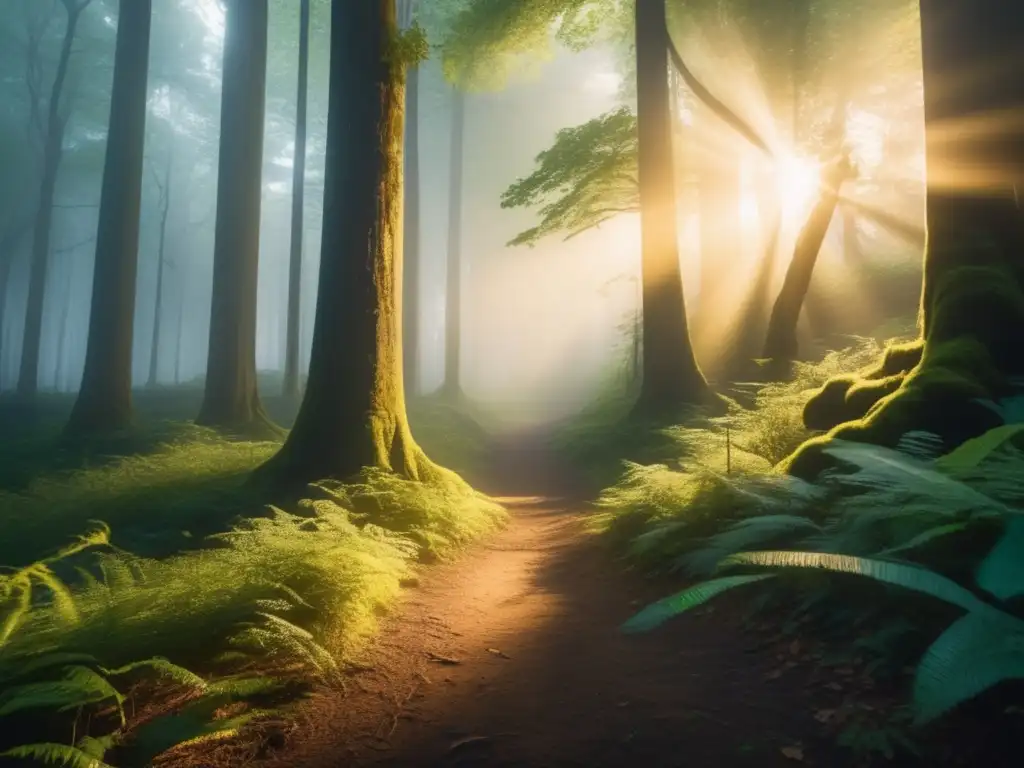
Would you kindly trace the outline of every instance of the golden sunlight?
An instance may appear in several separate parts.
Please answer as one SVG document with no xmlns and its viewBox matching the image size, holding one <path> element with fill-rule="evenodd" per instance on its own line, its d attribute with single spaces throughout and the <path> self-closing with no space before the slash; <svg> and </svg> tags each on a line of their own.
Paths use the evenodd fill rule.
<svg viewBox="0 0 1024 768">
<path fill-rule="evenodd" d="M 816 197 L 820 181 L 820 164 L 816 160 L 791 154 L 783 154 L 777 161 L 775 178 L 776 190 L 783 213 L 787 220 L 791 221 L 802 218 Z"/>
</svg>

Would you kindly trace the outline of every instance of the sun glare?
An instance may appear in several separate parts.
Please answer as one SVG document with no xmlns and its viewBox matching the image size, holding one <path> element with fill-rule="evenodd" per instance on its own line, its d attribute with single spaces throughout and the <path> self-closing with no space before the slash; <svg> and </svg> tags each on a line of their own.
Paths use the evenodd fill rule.
<svg viewBox="0 0 1024 768">
<path fill-rule="evenodd" d="M 779 159 L 776 168 L 776 190 L 783 210 L 789 217 L 801 215 L 813 201 L 817 193 L 820 182 L 820 167 L 817 161 L 808 158 L 791 155 L 785 155 Z"/>
</svg>

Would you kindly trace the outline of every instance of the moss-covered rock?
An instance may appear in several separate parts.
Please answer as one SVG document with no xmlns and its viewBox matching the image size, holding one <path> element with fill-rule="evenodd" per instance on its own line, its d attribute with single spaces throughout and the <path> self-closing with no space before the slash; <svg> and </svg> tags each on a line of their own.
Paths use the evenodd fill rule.
<svg viewBox="0 0 1024 768">
<path fill-rule="evenodd" d="M 880 364 L 853 376 L 840 377 L 827 383 L 806 406 L 803 417 L 808 428 L 829 431 L 806 442 L 779 467 L 800 477 L 811 478 L 830 465 L 819 449 L 832 438 L 894 446 L 907 431 L 924 430 L 938 434 L 949 449 L 1002 423 L 998 415 L 977 401 L 999 399 L 1009 391 L 1009 380 L 1024 370 L 1024 293 L 1012 269 L 989 265 L 956 267 L 945 272 L 930 293 L 932 303 L 926 340 L 889 347 Z"/>
</svg>

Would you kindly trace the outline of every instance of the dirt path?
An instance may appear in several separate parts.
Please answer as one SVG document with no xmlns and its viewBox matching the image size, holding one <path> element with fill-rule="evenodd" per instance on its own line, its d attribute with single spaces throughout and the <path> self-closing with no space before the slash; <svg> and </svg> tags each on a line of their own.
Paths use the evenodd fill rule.
<svg viewBox="0 0 1024 768">
<path fill-rule="evenodd" d="M 452 563 L 426 569 L 421 582 L 386 621 L 361 670 L 350 677 L 345 691 L 321 691 L 305 706 L 297 727 L 268 764 L 275 768 L 309 766 L 578 766 L 582 767 L 840 765 L 834 758 L 816 763 L 807 737 L 817 731 L 811 712 L 795 712 L 786 681 L 763 682 L 772 677 L 763 654 L 748 654 L 730 622 L 684 618 L 665 631 L 637 637 L 620 635 L 618 625 L 659 589 L 624 574 L 597 540 L 582 531 L 580 509 L 551 499 L 507 499 L 513 514 L 509 527 Z"/>
</svg>

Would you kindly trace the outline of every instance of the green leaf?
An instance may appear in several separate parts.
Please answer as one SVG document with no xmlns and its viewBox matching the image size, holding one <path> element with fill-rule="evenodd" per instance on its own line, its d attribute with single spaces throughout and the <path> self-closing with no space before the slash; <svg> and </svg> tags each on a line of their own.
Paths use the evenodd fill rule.
<svg viewBox="0 0 1024 768">
<path fill-rule="evenodd" d="M 1018 435 L 1024 432 L 1024 424 L 1005 424 L 990 430 L 979 436 L 965 442 L 948 454 L 936 460 L 936 466 L 946 471 L 955 472 L 975 468 L 993 453 L 1001 448 Z"/>
<path fill-rule="evenodd" d="M 54 743 L 37 743 L 18 746 L 0 753 L 0 757 L 7 757 L 26 760 L 33 760 L 45 765 L 58 766 L 63 766 L 67 768 L 113 768 L 100 759 L 72 746 Z"/>
<path fill-rule="evenodd" d="M 0 717 L 28 709 L 46 708 L 63 711 L 112 699 L 116 702 L 123 725 L 125 715 L 121 709 L 123 697 L 104 677 L 88 667 L 74 665 L 66 668 L 62 679 L 42 682 L 30 683 L 7 688 L 0 696 Z"/>
<path fill-rule="evenodd" d="M 671 596 L 658 601 L 646 607 L 623 624 L 622 631 L 628 633 L 646 632 L 659 626 L 669 619 L 706 602 L 724 592 L 737 587 L 771 578 L 774 574 L 760 574 L 723 577 L 698 584 Z"/>
<path fill-rule="evenodd" d="M 183 685 L 201 689 L 206 687 L 206 681 L 186 668 L 174 664 L 165 658 L 156 657 L 134 662 L 112 669 L 102 668 L 103 673 L 110 677 L 123 675 L 140 670 L 144 670 L 158 674 Z"/>
<path fill-rule="evenodd" d="M 970 611 L 1001 613 L 998 609 L 978 599 L 973 593 L 951 580 L 922 567 L 898 563 L 830 553 L 781 551 L 764 551 L 734 554 L 722 561 L 722 567 L 741 565 L 774 568 L 824 569 L 832 572 L 859 575 L 884 583 L 923 593 Z"/>
<path fill-rule="evenodd" d="M 1008 600 L 1024 593 L 1024 518 L 1012 516 L 1009 520 L 1002 536 L 978 567 L 975 575 L 978 586 L 1001 600 Z"/>
<path fill-rule="evenodd" d="M 913 692 L 915 718 L 918 723 L 926 723 L 939 717 L 953 708 L 1005 680 L 1024 678 L 1024 622 L 1005 614 L 997 621 L 976 613 L 970 613 L 951 625 L 926 651 L 916 670 Z"/>
<path fill-rule="evenodd" d="M 965 530 L 970 526 L 970 521 L 962 521 L 935 526 L 914 536 L 909 540 L 896 546 L 878 552 L 876 556 L 883 557 L 895 555 L 915 549 L 938 538 Z"/>
</svg>

